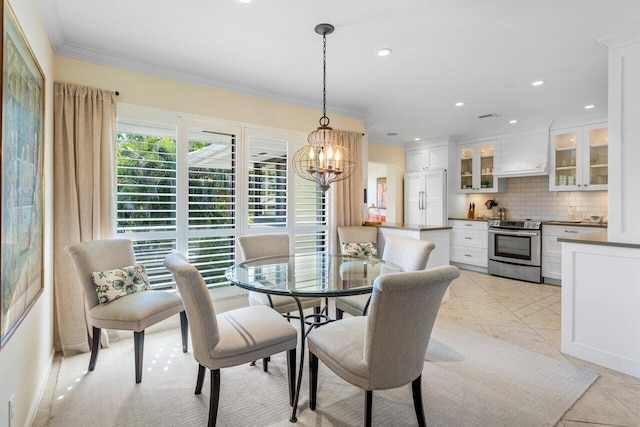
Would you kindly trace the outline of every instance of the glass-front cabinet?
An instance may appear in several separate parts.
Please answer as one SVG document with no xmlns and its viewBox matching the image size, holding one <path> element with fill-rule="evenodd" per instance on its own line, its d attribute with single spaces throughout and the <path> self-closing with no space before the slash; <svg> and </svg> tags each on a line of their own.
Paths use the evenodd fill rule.
<svg viewBox="0 0 640 427">
<path fill-rule="evenodd" d="M 459 168 L 458 175 L 459 179 L 458 188 L 458 192 L 465 193 L 490 193 L 498 191 L 497 178 L 493 176 L 496 145 L 494 140 L 458 146 L 458 164 Z"/>
<path fill-rule="evenodd" d="M 550 140 L 552 145 L 550 184 L 550 191 L 584 191 L 607 190 L 608 178 L 608 130 L 606 122 L 597 124 L 552 131 Z"/>
</svg>

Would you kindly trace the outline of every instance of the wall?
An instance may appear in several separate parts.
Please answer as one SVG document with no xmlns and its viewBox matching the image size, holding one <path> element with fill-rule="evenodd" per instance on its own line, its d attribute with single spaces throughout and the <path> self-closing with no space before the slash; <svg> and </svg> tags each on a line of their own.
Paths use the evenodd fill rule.
<svg viewBox="0 0 640 427">
<path fill-rule="evenodd" d="M 387 215 L 390 219 L 394 215 L 394 222 L 402 222 L 404 201 L 403 196 L 403 179 L 405 171 L 405 148 L 400 146 L 393 146 L 369 141 L 368 147 L 368 161 L 371 162 L 381 163 L 394 165 L 394 168 L 389 168 L 389 170 L 394 169 L 393 176 L 388 176 L 388 189 L 389 187 L 389 182 L 395 182 L 395 192 L 388 191 L 388 204 Z M 395 209 L 392 215 L 391 211 L 392 203 L 395 203 Z M 375 191 L 375 187 L 369 186 L 368 191 Z"/>
<path fill-rule="evenodd" d="M 245 123 L 289 130 L 309 132 L 317 128 L 321 111 L 234 93 L 125 70 L 61 56 L 56 56 L 55 65 L 55 80 L 98 88 L 119 91 L 118 102 L 168 110 Z M 329 113 L 332 128 L 356 132 L 364 133 L 364 120 Z"/>
<path fill-rule="evenodd" d="M 486 214 L 485 202 L 490 199 L 494 199 L 499 206 L 507 209 L 507 218 L 517 220 L 528 218 L 536 220 L 568 220 L 568 206 L 574 207 L 577 219 L 587 214 L 596 213 L 603 216 L 607 215 L 608 197 L 607 191 L 563 192 L 549 191 L 549 180 L 548 176 L 507 178 L 507 191 L 502 193 L 480 194 L 471 194 L 467 196 L 467 205 L 474 202 L 476 206 L 475 213 L 476 217 Z"/>
<path fill-rule="evenodd" d="M 44 291 L 22 322 L 0 351 L 0 427 L 8 427 L 8 401 L 11 395 L 15 393 L 15 426 L 27 426 L 33 417 L 47 379 L 53 355 L 52 274 L 51 252 L 52 244 L 52 144 L 53 67 L 54 57 L 45 29 L 33 0 L 11 0 L 10 3 L 45 76 L 46 85 L 45 102 L 45 131 L 44 135 L 45 145 L 45 180 L 44 287 Z"/>
</svg>

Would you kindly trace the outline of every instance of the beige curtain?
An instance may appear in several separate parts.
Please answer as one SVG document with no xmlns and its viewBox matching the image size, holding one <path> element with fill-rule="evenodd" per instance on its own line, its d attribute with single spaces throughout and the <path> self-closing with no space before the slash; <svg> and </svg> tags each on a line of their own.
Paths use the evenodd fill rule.
<svg viewBox="0 0 640 427">
<path fill-rule="evenodd" d="M 116 97 L 114 92 L 62 83 L 54 83 L 54 285 L 54 305 L 59 343 L 65 355 L 89 351 L 88 337 L 91 332 L 87 321 L 84 297 L 71 260 L 64 250 L 67 245 L 83 241 L 112 237 L 115 231 L 115 180 Z"/>
<path fill-rule="evenodd" d="M 338 226 L 362 225 L 364 218 L 363 208 L 364 200 L 364 184 L 362 174 L 364 165 L 363 152 L 363 135 L 359 133 L 344 131 L 338 131 L 342 137 L 343 145 L 353 153 L 356 164 L 354 172 L 348 179 L 334 183 L 334 206 L 332 230 L 331 249 L 331 253 L 339 253 L 337 231 Z"/>
</svg>

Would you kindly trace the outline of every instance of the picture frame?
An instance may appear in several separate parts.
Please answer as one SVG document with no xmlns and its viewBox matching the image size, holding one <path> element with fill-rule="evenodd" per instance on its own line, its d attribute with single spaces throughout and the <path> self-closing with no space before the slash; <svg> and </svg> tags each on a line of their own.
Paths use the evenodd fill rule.
<svg viewBox="0 0 640 427">
<path fill-rule="evenodd" d="M 4 1 L 0 17 L 3 37 L 1 46 L 2 70 L 0 81 L 2 89 L 2 101 L 0 108 L 2 127 L 0 174 L 1 199 L 0 294 L 0 351 L 24 319 L 43 291 L 44 201 L 44 126 L 45 84 L 44 75 L 8 2 Z"/>
<path fill-rule="evenodd" d="M 377 207 L 382 209 L 386 209 L 387 205 L 387 177 L 381 177 L 377 179 L 377 183 L 376 188 L 377 196 L 376 203 Z"/>
</svg>

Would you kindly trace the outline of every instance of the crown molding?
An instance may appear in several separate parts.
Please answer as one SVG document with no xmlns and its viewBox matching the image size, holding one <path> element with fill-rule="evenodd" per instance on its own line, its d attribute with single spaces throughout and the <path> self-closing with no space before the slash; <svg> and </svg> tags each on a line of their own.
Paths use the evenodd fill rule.
<svg viewBox="0 0 640 427">
<path fill-rule="evenodd" d="M 612 50 L 640 42 L 640 22 L 630 23 L 592 36 L 592 38 L 602 46 L 606 50 Z"/>
</svg>

